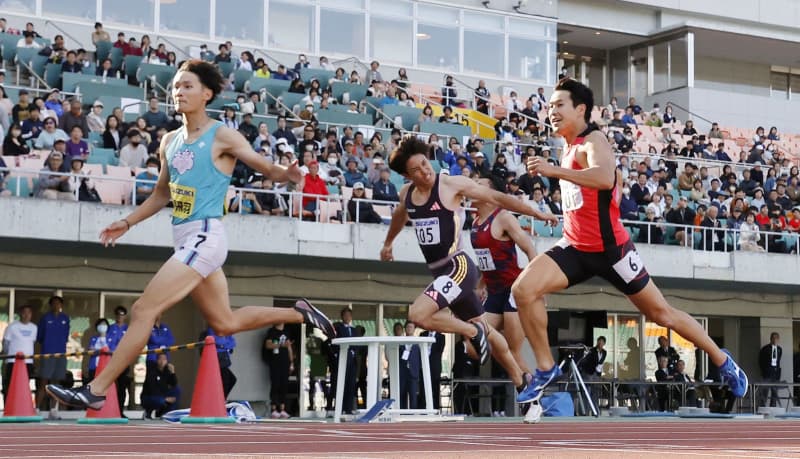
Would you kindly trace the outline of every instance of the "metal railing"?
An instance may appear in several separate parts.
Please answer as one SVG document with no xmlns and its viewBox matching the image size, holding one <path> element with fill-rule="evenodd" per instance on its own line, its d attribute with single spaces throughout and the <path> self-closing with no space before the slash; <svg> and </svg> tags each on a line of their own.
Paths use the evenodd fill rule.
<svg viewBox="0 0 800 459">
<path fill-rule="evenodd" d="M 48 25 L 53 27 L 61 33 L 69 38 L 78 45 L 78 48 L 86 49 L 86 47 L 83 43 L 58 25 L 58 24 L 51 20 L 46 20 L 45 23 L 46 27 Z"/>
</svg>

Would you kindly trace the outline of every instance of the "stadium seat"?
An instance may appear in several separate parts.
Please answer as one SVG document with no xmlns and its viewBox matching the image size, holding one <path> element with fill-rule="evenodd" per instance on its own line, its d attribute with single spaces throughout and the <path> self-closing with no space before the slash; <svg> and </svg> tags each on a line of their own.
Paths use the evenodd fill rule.
<svg viewBox="0 0 800 459">
<path fill-rule="evenodd" d="M 110 41 L 98 41 L 96 44 L 96 53 L 97 64 L 100 65 L 109 55 L 110 51 L 113 47 L 113 43 Z"/>
<path fill-rule="evenodd" d="M 100 164 L 104 166 L 113 165 L 117 165 L 118 163 L 116 153 L 113 149 L 99 148 L 95 148 L 91 151 L 87 161 L 88 164 Z"/>
<path fill-rule="evenodd" d="M 19 35 L 10 34 L 6 33 L 0 33 L 0 46 L 2 46 L 2 55 L 8 64 L 14 64 L 17 52 L 17 43 L 22 37 Z"/>
<path fill-rule="evenodd" d="M 253 76 L 252 72 L 248 70 L 243 70 L 241 69 L 234 72 L 234 87 L 236 91 L 240 92 L 244 91 L 244 86 L 247 81 Z"/>
<path fill-rule="evenodd" d="M 38 50 L 34 48 L 20 48 L 16 50 L 16 63 L 24 63 L 29 66 L 32 64 L 33 55 L 34 57 L 38 52 Z"/>
<path fill-rule="evenodd" d="M 227 78 L 233 73 L 234 69 L 234 64 L 231 62 L 221 62 L 217 63 L 217 67 L 218 66 L 223 77 Z"/>
<path fill-rule="evenodd" d="M 329 111 L 321 111 L 316 114 L 318 120 L 321 124 L 328 123 L 332 123 L 355 126 L 358 125 L 372 125 L 372 118 L 368 115 L 343 112 Z"/>
<path fill-rule="evenodd" d="M 61 88 L 62 72 L 61 64 L 50 63 L 46 65 L 44 75 L 44 79 L 48 86 L 52 88 Z"/>
<path fill-rule="evenodd" d="M 31 68 L 40 78 L 44 79 L 45 68 L 49 61 L 48 57 L 43 55 L 35 54 L 31 60 Z"/>
<path fill-rule="evenodd" d="M 141 56 L 129 55 L 124 57 L 125 74 L 127 78 L 135 78 L 137 74 L 137 70 L 142 62 L 143 57 Z"/>
<path fill-rule="evenodd" d="M 290 85 L 290 81 L 286 80 L 271 79 L 252 77 L 244 84 L 244 90 L 248 92 L 265 90 L 269 93 L 276 97 L 284 92 L 288 91 Z"/>
<path fill-rule="evenodd" d="M 170 84 L 176 72 L 175 67 L 146 63 L 141 63 L 135 73 L 137 81 L 141 83 L 152 80 L 153 77 L 159 86 L 166 89 Z"/>
<path fill-rule="evenodd" d="M 11 192 L 13 196 L 24 197 L 28 197 L 32 195 L 33 187 L 31 177 L 11 176 L 6 179 L 5 188 Z"/>
<path fill-rule="evenodd" d="M 381 108 L 385 115 L 394 120 L 397 116 L 402 119 L 402 129 L 409 131 L 411 131 L 418 122 L 422 111 L 421 109 L 414 107 L 408 107 L 397 105 L 387 105 Z"/>
<path fill-rule="evenodd" d="M 123 54 L 121 48 L 112 47 L 109 52 L 108 56 L 111 60 L 112 65 L 110 66 L 114 70 L 120 70 L 123 62 Z"/>
<path fill-rule="evenodd" d="M 552 227 L 552 237 L 557 238 L 561 238 L 563 235 L 563 222 L 560 221 L 555 227 Z"/>
<path fill-rule="evenodd" d="M 533 220 L 534 226 L 534 230 L 537 235 L 541 237 L 552 237 L 552 228 L 546 224 L 547 222 L 535 219 Z"/>
<path fill-rule="evenodd" d="M 327 87 L 329 80 L 335 77 L 335 72 L 333 71 L 317 68 L 301 68 L 300 71 L 300 75 L 305 85 L 309 85 L 311 80 L 316 79 L 320 82 L 321 87 Z"/>
<path fill-rule="evenodd" d="M 63 91 L 74 92 L 80 83 L 95 83 L 119 86 L 128 86 L 127 81 L 121 78 L 104 78 L 94 75 L 94 73 L 89 74 L 85 73 L 68 73 L 70 72 L 61 74 Z"/>
<path fill-rule="evenodd" d="M 350 101 L 355 101 L 360 102 L 366 95 L 367 87 L 363 85 L 354 84 L 342 82 L 334 82 L 332 85 L 332 96 L 338 100 L 341 104 L 349 104 Z"/>
</svg>

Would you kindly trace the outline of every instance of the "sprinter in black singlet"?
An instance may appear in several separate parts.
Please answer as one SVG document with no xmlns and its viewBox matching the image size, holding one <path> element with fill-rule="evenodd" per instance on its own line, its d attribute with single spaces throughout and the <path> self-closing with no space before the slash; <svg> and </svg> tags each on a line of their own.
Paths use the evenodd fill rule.
<svg viewBox="0 0 800 459">
<path fill-rule="evenodd" d="M 467 336 L 480 358 L 481 363 L 485 363 L 490 352 L 507 371 L 518 389 L 524 388 L 526 380 L 509 350 L 507 343 L 501 334 L 493 332 L 484 319 L 482 305 L 474 290 L 478 282 L 479 274 L 472 260 L 462 249 L 461 242 L 464 211 L 461 205 L 464 198 L 479 200 L 554 223 L 556 218 L 538 211 L 511 196 L 480 186 L 467 177 L 436 175 L 427 157 L 428 144 L 413 137 L 407 137 L 390 156 L 390 167 L 410 180 L 400 191 L 400 203 L 393 213 L 392 220 L 381 254 L 381 260 L 393 261 L 392 243 L 410 218 L 419 245 L 434 279 L 409 308 L 408 319 L 424 329 Z M 453 314 L 443 309 L 449 308 Z"/>
</svg>

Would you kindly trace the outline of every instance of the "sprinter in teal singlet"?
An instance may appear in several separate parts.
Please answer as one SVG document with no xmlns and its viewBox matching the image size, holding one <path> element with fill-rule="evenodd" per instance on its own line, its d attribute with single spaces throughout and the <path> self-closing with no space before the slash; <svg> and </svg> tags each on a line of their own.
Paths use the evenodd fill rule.
<svg viewBox="0 0 800 459">
<path fill-rule="evenodd" d="M 156 213 L 172 202 L 172 223 L 175 252 L 156 274 L 132 308 L 129 328 L 117 347 L 105 370 L 88 384 L 76 389 L 66 389 L 58 385 L 47 385 L 47 391 L 61 403 L 81 408 L 100 409 L 105 401 L 105 393 L 121 372 L 132 363 L 146 343 L 157 317 L 188 295 L 217 334 L 224 336 L 277 323 L 306 323 L 320 329 L 331 338 L 336 334 L 329 319 L 305 299 L 297 300 L 294 309 L 250 306 L 232 311 L 229 304 L 227 280 L 221 268 L 227 255 L 227 240 L 222 220 L 225 199 L 235 163 L 239 160 L 273 180 L 299 182 L 303 179 L 296 162 L 286 168 L 270 163 L 256 152 L 240 133 L 207 116 L 206 107 L 221 91 L 223 79 L 216 67 L 206 62 L 191 60 L 184 63 L 175 75 L 172 93 L 177 113 L 183 114 L 183 127 L 164 135 L 158 152 L 162 163 L 161 173 L 151 196 L 127 217 L 111 224 L 101 232 L 101 241 L 105 246 L 112 245 L 132 227 Z"/>
</svg>

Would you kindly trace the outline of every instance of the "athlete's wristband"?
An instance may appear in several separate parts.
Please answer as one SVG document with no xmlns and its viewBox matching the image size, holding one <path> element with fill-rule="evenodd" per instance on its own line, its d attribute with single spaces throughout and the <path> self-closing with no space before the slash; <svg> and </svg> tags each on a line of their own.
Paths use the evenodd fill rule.
<svg viewBox="0 0 800 459">
<path fill-rule="evenodd" d="M 124 218 L 121 221 L 125 222 L 127 226 L 127 230 L 130 230 L 131 226 L 132 226 L 128 220 Z"/>
</svg>

